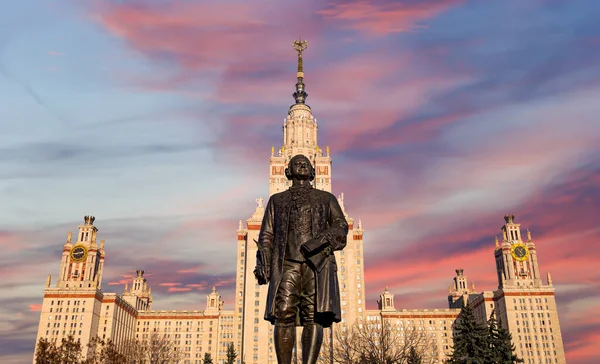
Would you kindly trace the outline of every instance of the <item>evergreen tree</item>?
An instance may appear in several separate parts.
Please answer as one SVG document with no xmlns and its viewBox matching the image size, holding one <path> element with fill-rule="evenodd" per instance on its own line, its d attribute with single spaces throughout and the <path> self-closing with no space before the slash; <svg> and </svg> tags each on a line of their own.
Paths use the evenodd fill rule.
<svg viewBox="0 0 600 364">
<path fill-rule="evenodd" d="M 491 351 L 490 362 L 496 364 L 506 364 L 521 363 L 525 361 L 515 355 L 515 349 L 510 332 L 506 329 L 502 327 L 501 322 L 497 321 L 496 320 L 494 311 L 493 310 L 488 321 L 488 332 L 489 334 Z"/>
<path fill-rule="evenodd" d="M 205 353 L 204 359 L 203 360 L 203 364 L 213 364 L 213 361 L 210 353 Z"/>
<path fill-rule="evenodd" d="M 422 360 L 420 355 L 417 352 L 414 347 L 411 347 L 409 353 L 407 360 L 407 364 L 422 364 Z"/>
<path fill-rule="evenodd" d="M 237 358 L 237 354 L 235 351 L 233 343 L 231 343 L 228 345 L 227 352 L 227 357 L 226 364 L 235 364 L 235 359 Z"/>
<path fill-rule="evenodd" d="M 453 353 L 447 361 L 448 364 L 486 364 L 490 363 L 490 342 L 488 333 L 486 328 L 477 322 L 473 311 L 469 304 L 465 304 L 462 308 L 457 318 L 455 325 L 455 333 L 454 338 Z"/>
</svg>

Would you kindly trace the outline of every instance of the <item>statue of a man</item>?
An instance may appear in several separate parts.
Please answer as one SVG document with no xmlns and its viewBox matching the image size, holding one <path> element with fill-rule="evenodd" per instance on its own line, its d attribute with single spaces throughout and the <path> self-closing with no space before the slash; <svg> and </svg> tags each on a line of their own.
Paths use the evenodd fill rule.
<svg viewBox="0 0 600 364">
<path fill-rule="evenodd" d="M 292 181 L 292 185 L 288 190 L 272 195 L 266 207 L 258 240 L 257 265 L 254 272 L 259 284 L 269 284 L 265 319 L 275 325 L 274 334 L 276 355 L 279 364 L 290 364 L 295 340 L 296 326 L 303 326 L 302 337 L 302 364 L 316 364 L 323 339 L 323 327 L 330 327 L 332 323 L 341 321 L 341 313 L 336 261 L 333 251 L 343 249 L 346 244 L 348 225 L 337 199 L 331 193 L 312 188 L 310 183 L 315 177 L 315 172 L 308 158 L 303 155 L 296 155 L 290 161 L 288 167 L 285 171 L 286 177 Z"/>
</svg>

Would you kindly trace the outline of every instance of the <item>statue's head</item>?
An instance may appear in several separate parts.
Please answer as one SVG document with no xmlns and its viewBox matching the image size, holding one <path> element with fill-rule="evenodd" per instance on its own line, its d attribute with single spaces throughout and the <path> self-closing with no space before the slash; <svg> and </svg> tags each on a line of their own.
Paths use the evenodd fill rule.
<svg viewBox="0 0 600 364">
<path fill-rule="evenodd" d="M 299 180 L 307 180 L 312 181 L 315 177 L 315 171 L 309 160 L 306 156 L 300 154 L 293 157 L 289 162 L 288 166 L 285 170 L 285 174 L 288 180 L 298 179 Z"/>
</svg>

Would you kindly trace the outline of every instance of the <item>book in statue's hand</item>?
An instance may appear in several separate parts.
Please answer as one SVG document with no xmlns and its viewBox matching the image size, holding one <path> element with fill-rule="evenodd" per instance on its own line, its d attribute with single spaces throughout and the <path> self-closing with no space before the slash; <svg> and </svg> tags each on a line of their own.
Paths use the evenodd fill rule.
<svg viewBox="0 0 600 364">
<path fill-rule="evenodd" d="M 324 238 L 320 239 L 312 239 L 301 245 L 300 250 L 303 255 L 307 260 L 307 262 L 315 271 L 320 272 L 324 268 L 329 260 L 329 257 L 333 252 L 329 243 L 327 243 Z"/>
</svg>

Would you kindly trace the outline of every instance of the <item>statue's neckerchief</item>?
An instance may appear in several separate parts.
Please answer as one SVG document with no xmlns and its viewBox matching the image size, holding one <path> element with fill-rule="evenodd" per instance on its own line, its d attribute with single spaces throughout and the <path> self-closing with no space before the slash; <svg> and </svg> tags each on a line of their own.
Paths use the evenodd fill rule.
<svg viewBox="0 0 600 364">
<path fill-rule="evenodd" d="M 295 185 L 290 186 L 289 191 L 290 189 L 293 205 L 296 209 L 300 209 L 300 208 L 308 203 L 309 198 L 309 194 L 312 188 L 312 186 L 308 183 L 300 185 L 293 186 Z"/>
</svg>

